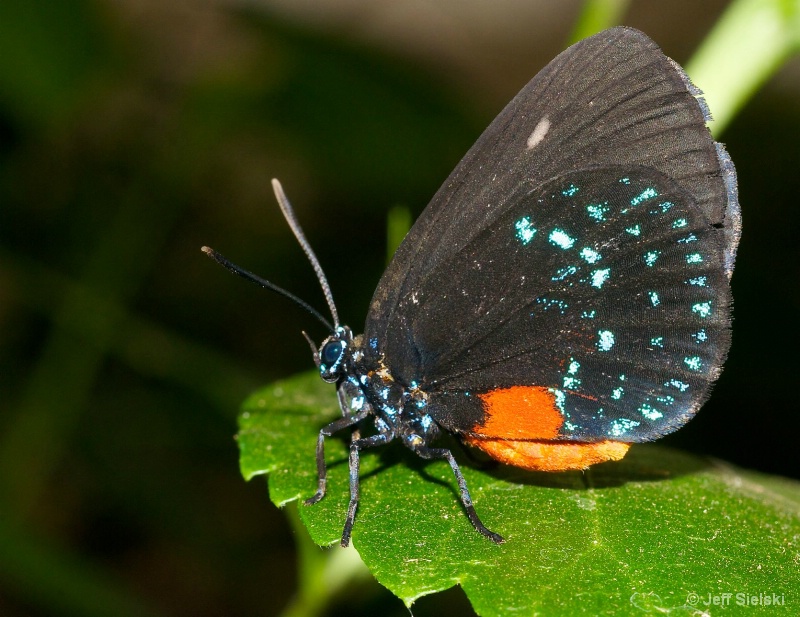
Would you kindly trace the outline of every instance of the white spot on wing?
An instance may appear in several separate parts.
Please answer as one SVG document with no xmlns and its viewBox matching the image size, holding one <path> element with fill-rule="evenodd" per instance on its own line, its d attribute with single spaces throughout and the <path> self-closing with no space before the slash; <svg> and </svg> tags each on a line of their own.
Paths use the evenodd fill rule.
<svg viewBox="0 0 800 617">
<path fill-rule="evenodd" d="M 548 132 L 551 126 L 550 120 L 545 115 L 538 123 L 528 138 L 527 143 L 527 149 L 530 150 L 539 144 L 544 138 Z"/>
</svg>

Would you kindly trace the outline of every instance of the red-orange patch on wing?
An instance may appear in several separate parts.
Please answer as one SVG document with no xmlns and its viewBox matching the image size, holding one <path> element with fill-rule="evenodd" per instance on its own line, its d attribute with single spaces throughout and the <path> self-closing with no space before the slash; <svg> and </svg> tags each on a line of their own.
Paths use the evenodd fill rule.
<svg viewBox="0 0 800 617">
<path fill-rule="evenodd" d="M 631 444 L 609 440 L 595 443 L 567 442 L 517 441 L 512 440 L 488 439 L 467 436 L 463 439 L 468 443 L 484 451 L 494 459 L 502 463 L 537 471 L 561 471 L 587 468 L 591 465 L 606 461 L 622 460 Z"/>
<path fill-rule="evenodd" d="M 510 388 L 496 389 L 479 395 L 486 416 L 482 423 L 472 428 L 474 433 L 486 437 L 514 439 L 554 439 L 563 423 L 563 418 L 556 406 L 554 394 L 547 387 L 537 386 L 515 386 Z"/>
</svg>

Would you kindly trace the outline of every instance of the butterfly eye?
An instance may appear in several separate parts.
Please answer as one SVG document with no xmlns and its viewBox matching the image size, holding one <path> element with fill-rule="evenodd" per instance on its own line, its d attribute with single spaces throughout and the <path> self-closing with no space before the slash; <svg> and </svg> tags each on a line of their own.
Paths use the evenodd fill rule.
<svg viewBox="0 0 800 617">
<path fill-rule="evenodd" d="M 321 362 L 325 367 L 332 368 L 339 360 L 344 349 L 344 344 L 340 341 L 335 340 L 327 343 L 322 348 L 320 356 Z"/>
</svg>

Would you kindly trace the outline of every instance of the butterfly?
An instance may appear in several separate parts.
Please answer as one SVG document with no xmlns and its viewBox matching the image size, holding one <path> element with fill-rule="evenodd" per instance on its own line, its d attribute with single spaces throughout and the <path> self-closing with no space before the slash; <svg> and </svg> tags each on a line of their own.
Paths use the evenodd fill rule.
<svg viewBox="0 0 800 617">
<path fill-rule="evenodd" d="M 400 246 L 376 288 L 361 336 L 340 322 L 329 285 L 278 181 L 272 183 L 282 211 L 318 276 L 332 316 L 332 322 L 291 293 L 232 264 L 220 254 L 204 246 L 207 254 L 235 273 L 290 298 L 317 317 L 331 334 L 318 346 L 306 335 L 322 380 L 336 385 L 342 416 L 320 430 L 316 450 L 318 490 L 305 504 L 317 503 L 327 492 L 324 439 L 344 429 L 354 429 L 349 449 L 350 500 L 340 544 L 349 545 L 359 500 L 359 462 L 362 451 L 398 440 L 423 459 L 445 459 L 452 468 L 464 510 L 476 530 L 497 544 L 504 539 L 481 523 L 462 472 L 451 451 L 434 442 L 445 431 L 503 463 L 533 470 L 560 471 L 621 459 L 632 443 L 653 441 L 683 426 L 708 398 L 731 343 L 731 279 L 741 227 L 735 168 L 723 145 L 715 142 L 705 124 L 712 119 L 702 96 L 678 64 L 668 58 L 650 38 L 635 29 L 618 26 L 570 46 L 537 74 L 492 122 L 434 196 Z M 358 428 L 370 422 L 374 430 L 364 437 Z"/>
</svg>

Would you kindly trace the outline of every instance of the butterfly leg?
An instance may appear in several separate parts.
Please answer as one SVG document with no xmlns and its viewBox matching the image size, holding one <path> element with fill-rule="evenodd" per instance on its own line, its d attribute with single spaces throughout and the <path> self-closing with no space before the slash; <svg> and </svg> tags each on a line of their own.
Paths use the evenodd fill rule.
<svg viewBox="0 0 800 617">
<path fill-rule="evenodd" d="M 493 532 L 484 526 L 477 514 L 475 509 L 464 477 L 459 466 L 450 450 L 442 448 L 432 448 L 422 445 L 418 445 L 413 449 L 420 457 L 427 460 L 434 459 L 445 459 L 449 463 L 457 481 L 459 487 L 461 500 L 470 521 L 475 529 L 483 535 L 495 543 L 500 544 L 505 542 L 504 538 L 498 534 Z"/>
<path fill-rule="evenodd" d="M 327 472 L 324 455 L 324 439 L 345 428 L 352 426 L 365 419 L 370 413 L 366 410 L 354 415 L 337 419 L 324 427 L 319 432 L 316 450 L 316 459 L 318 475 L 318 488 L 315 494 L 304 502 L 304 505 L 312 505 L 318 502 L 325 496 L 327 481 Z"/>
<path fill-rule="evenodd" d="M 360 439 L 356 439 L 351 442 L 350 449 L 349 467 L 350 483 L 350 500 L 341 542 L 341 547 L 347 547 L 349 544 L 360 494 L 360 486 L 359 477 L 360 459 L 359 454 L 361 450 L 387 443 L 394 438 L 394 434 L 390 432 L 383 432 L 372 436 Z"/>
</svg>

